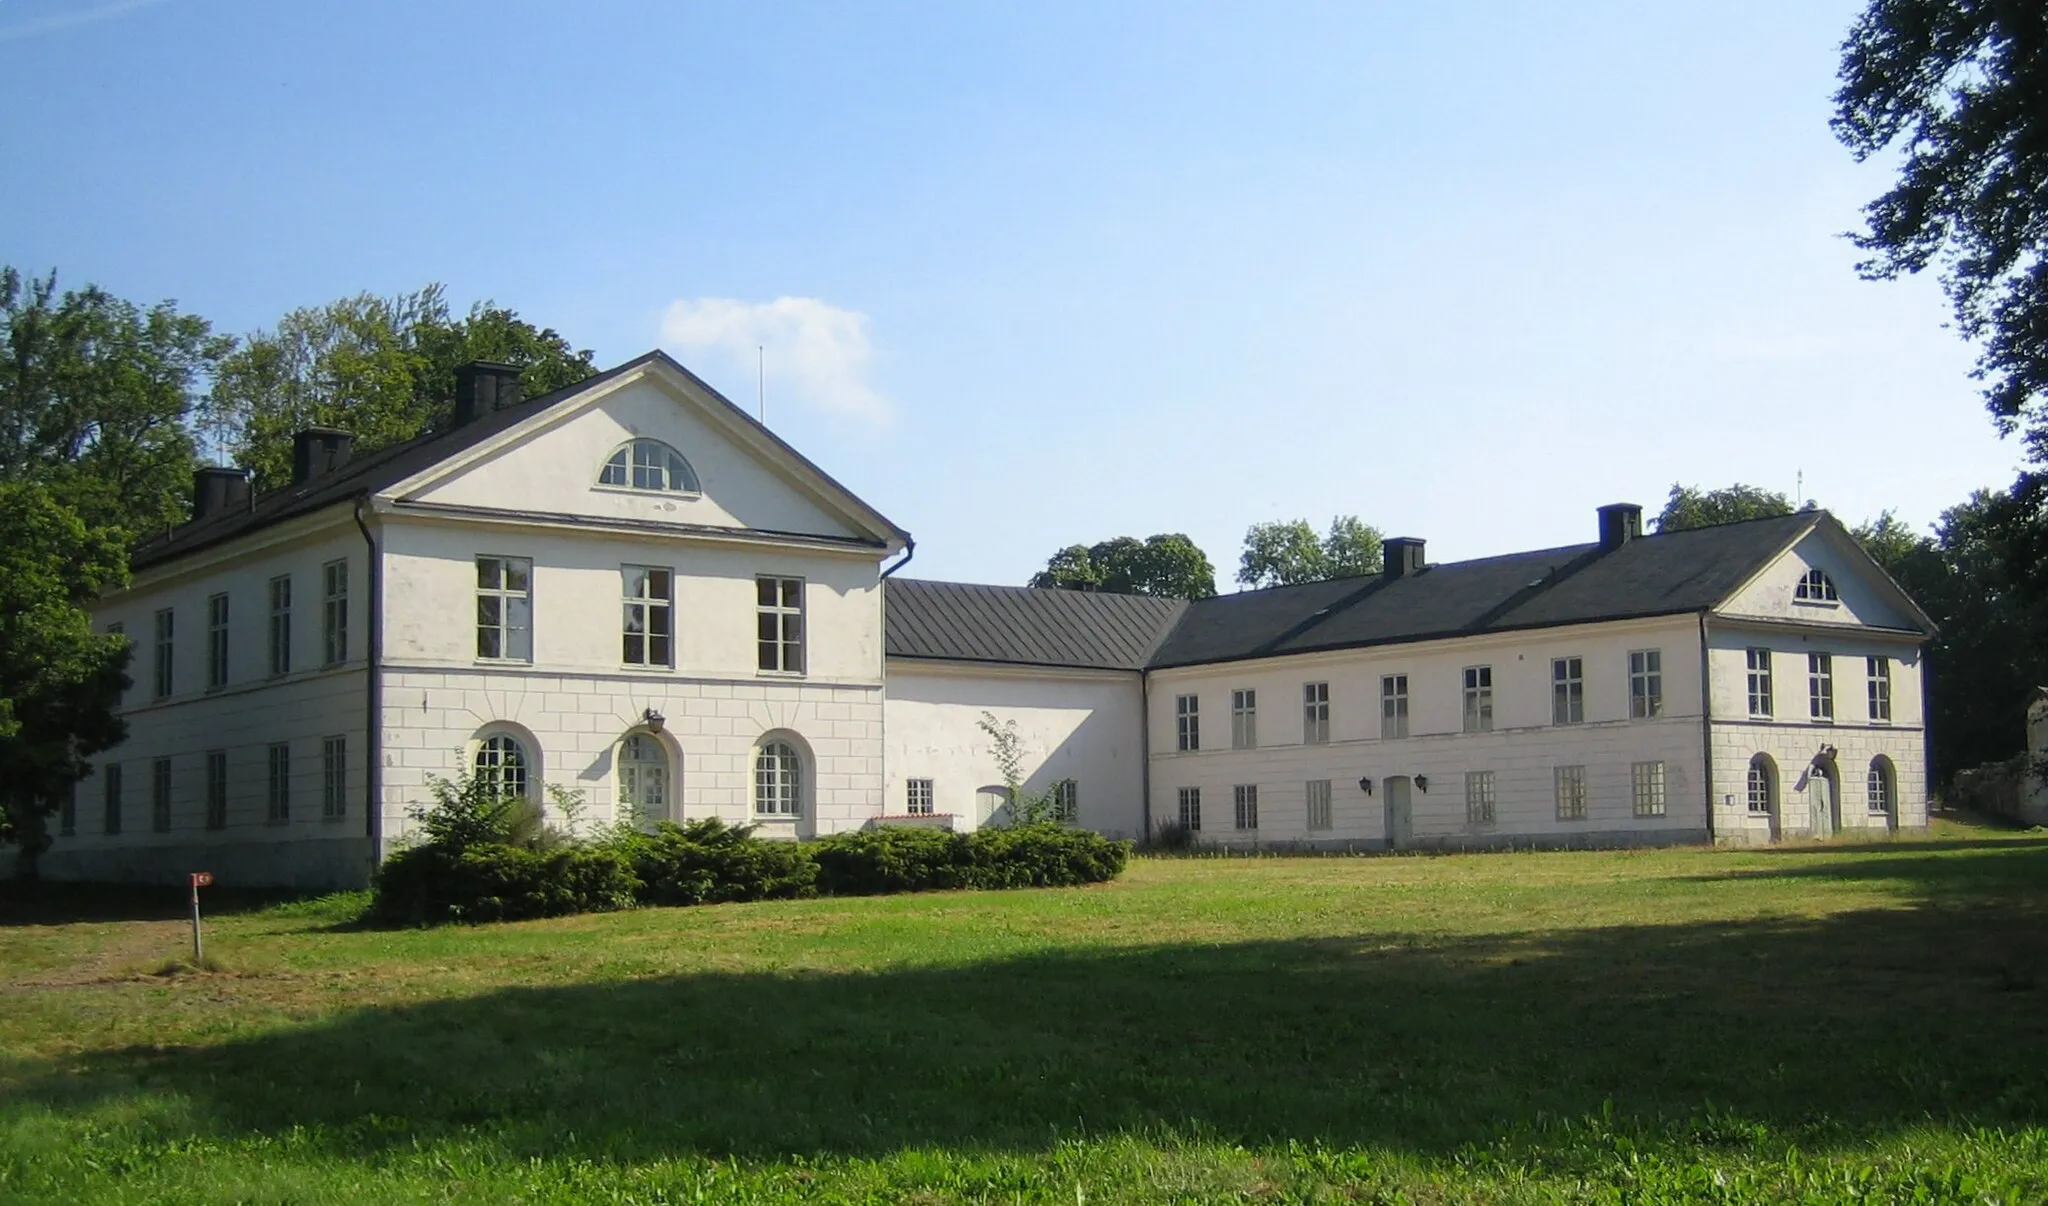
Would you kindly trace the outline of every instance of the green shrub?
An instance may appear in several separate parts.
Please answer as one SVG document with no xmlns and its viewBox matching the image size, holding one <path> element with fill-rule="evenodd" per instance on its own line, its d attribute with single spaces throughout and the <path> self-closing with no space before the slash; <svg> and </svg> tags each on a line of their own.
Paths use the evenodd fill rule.
<svg viewBox="0 0 2048 1206">
<path fill-rule="evenodd" d="M 652 833 L 625 835 L 615 845 L 628 859 L 641 886 L 639 899 L 646 904 L 679 905 L 809 897 L 817 894 L 818 867 L 804 847 L 792 842 L 755 839 L 752 826 L 729 826 L 716 819 L 708 818 L 679 825 L 663 821 Z"/>
<path fill-rule="evenodd" d="M 833 836 L 809 844 L 819 867 L 819 889 L 827 895 L 863 895 L 961 888 L 988 889 L 1079 885 L 1109 880 L 1125 868 L 1130 844 L 1051 822 L 1013 827 L 988 828 L 966 835 L 929 829 L 886 828 Z"/>
<path fill-rule="evenodd" d="M 1110 839 L 1094 832 L 1051 823 L 979 830 L 968 839 L 975 856 L 976 887 L 997 888 L 1067 886 L 1109 881 L 1124 870 L 1131 850 L 1130 842 Z"/>
<path fill-rule="evenodd" d="M 461 850 L 431 843 L 402 850 L 387 859 L 377 873 L 371 913 L 376 919 L 390 923 L 419 924 L 446 921 L 477 922 L 514 920 L 632 908 L 640 886 L 627 859 L 618 850 L 584 847 L 538 850 L 496 843 L 480 843 Z"/>
</svg>

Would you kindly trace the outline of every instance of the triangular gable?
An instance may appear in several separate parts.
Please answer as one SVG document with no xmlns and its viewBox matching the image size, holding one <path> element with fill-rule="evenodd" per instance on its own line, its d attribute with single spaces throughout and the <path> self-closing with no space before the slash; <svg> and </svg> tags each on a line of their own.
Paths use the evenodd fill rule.
<svg viewBox="0 0 2048 1206">
<path fill-rule="evenodd" d="M 1819 511 L 1812 522 L 1714 609 L 1718 615 L 1829 625 L 1845 625 L 1933 633 L 1936 626 L 1833 515 Z M 1837 598 L 1800 597 L 1799 584 L 1812 570 L 1820 570 L 1834 586 Z"/>
<path fill-rule="evenodd" d="M 895 550 L 909 540 L 907 534 L 666 354 L 655 352 L 585 391 L 572 393 L 487 438 L 378 492 L 389 501 L 587 518 L 806 535 L 871 543 Z M 695 495 L 659 494 L 602 487 L 598 477 L 607 458 L 626 441 L 649 437 L 670 445 L 687 459 L 702 489 Z"/>
</svg>

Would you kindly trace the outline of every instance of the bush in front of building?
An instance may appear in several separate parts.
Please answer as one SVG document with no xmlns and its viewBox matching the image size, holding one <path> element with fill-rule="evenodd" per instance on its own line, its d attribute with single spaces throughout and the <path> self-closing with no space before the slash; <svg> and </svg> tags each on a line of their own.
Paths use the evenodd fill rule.
<svg viewBox="0 0 2048 1206">
<path fill-rule="evenodd" d="M 470 923 L 517 920 L 626 909 L 636 904 L 640 885 L 627 858 L 611 848 L 573 845 L 542 849 L 488 841 L 461 849 L 429 842 L 402 850 L 387 859 L 377 873 L 371 915 L 382 922 L 414 925 L 450 921 Z"/>
<path fill-rule="evenodd" d="M 967 835 L 931 829 L 887 828 L 836 835 L 808 843 L 819 870 L 819 889 L 825 895 L 868 895 L 937 890 L 1069 886 L 1108 881 L 1124 869 L 1130 850 L 1130 844 L 1050 822 L 983 829 Z"/>
<path fill-rule="evenodd" d="M 650 833 L 622 831 L 608 838 L 609 845 L 628 859 L 640 886 L 639 903 L 654 905 L 688 905 L 816 896 L 819 869 L 807 850 L 796 843 L 768 841 L 754 837 L 752 826 L 730 826 L 712 817 L 680 825 L 663 821 Z"/>
</svg>

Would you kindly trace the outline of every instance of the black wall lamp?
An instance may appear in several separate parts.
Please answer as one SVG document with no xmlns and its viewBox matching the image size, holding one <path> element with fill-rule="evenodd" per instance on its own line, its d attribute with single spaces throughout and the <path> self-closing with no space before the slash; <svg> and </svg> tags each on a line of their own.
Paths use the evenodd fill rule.
<svg viewBox="0 0 2048 1206">
<path fill-rule="evenodd" d="M 1426 794 L 1428 790 L 1428 785 L 1429 781 L 1427 775 L 1416 775 L 1413 780 L 1417 788 L 1421 791 Z"/>
<path fill-rule="evenodd" d="M 1372 778 L 1368 777 L 1362 777 L 1358 780 L 1358 784 L 1362 791 L 1369 796 L 1373 794 L 1374 790 L 1374 782 Z"/>
<path fill-rule="evenodd" d="M 649 729 L 656 732 L 660 732 L 664 725 L 666 717 L 652 707 L 648 707 L 643 712 L 642 720 Z"/>
</svg>

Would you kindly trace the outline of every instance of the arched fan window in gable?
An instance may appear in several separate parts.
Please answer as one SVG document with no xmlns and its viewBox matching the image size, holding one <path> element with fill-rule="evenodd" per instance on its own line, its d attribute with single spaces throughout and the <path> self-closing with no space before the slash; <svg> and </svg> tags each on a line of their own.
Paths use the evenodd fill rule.
<svg viewBox="0 0 2048 1206">
<path fill-rule="evenodd" d="M 1823 569 L 1811 568 L 1803 575 L 1795 589 L 1795 598 L 1799 600 L 1818 602 L 1835 602 L 1839 600 L 1836 585 L 1831 578 Z"/>
<path fill-rule="evenodd" d="M 600 485 L 653 492 L 700 493 L 700 486 L 694 471 L 684 457 L 670 446 L 658 440 L 642 438 L 630 441 L 613 451 L 600 474 Z"/>
</svg>

